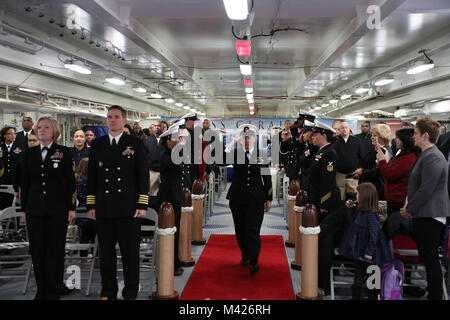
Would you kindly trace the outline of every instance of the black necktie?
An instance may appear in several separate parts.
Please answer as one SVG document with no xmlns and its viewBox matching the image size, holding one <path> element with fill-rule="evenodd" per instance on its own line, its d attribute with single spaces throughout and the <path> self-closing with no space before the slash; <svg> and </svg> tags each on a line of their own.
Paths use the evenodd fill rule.
<svg viewBox="0 0 450 320">
<path fill-rule="evenodd" d="M 245 154 L 245 163 L 248 164 L 249 162 L 249 153 L 250 155 L 249 151 L 246 151 Z"/>
<path fill-rule="evenodd" d="M 48 151 L 48 147 L 44 146 L 41 151 L 42 152 L 46 151 L 47 149 Z"/>
<path fill-rule="evenodd" d="M 112 140 L 112 145 L 113 149 L 116 149 L 117 145 L 116 140 L 114 137 Z"/>
<path fill-rule="evenodd" d="M 28 135 L 28 133 L 25 133 L 25 138 L 27 141 Z"/>
</svg>

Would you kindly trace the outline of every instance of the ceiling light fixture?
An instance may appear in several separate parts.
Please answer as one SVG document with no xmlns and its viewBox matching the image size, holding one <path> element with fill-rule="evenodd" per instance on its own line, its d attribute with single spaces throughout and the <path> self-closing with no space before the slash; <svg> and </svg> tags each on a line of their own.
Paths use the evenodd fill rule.
<svg viewBox="0 0 450 320">
<path fill-rule="evenodd" d="M 246 97 L 249 101 L 249 99 L 253 99 L 253 94 L 252 93 L 248 93 L 247 95 L 246 93 Z"/>
<path fill-rule="evenodd" d="M 249 87 L 247 87 L 246 89 L 245 87 L 245 92 L 248 94 L 253 93 L 253 88 Z"/>
<path fill-rule="evenodd" d="M 90 69 L 72 60 L 67 60 L 64 65 L 64 67 L 70 70 L 83 74 L 90 74 L 92 73 Z"/>
<path fill-rule="evenodd" d="M 325 108 L 329 106 L 329 104 L 325 103 L 320 106 L 323 108 Z"/>
<path fill-rule="evenodd" d="M 415 66 L 406 71 L 408 75 L 412 75 L 420 73 L 430 69 L 434 68 L 434 64 L 433 60 L 429 58 L 424 49 L 423 49 L 419 51 L 419 53 L 423 53 L 424 57 L 425 58 L 421 60 L 417 62 L 416 62 Z"/>
<path fill-rule="evenodd" d="M 124 82 L 122 79 L 120 79 L 112 76 L 107 78 L 104 80 L 111 84 L 121 86 L 125 84 L 125 80 Z"/>
<path fill-rule="evenodd" d="M 133 90 L 140 93 L 144 93 L 148 91 L 146 89 L 142 87 L 136 86 L 137 87 L 133 87 Z"/>
<path fill-rule="evenodd" d="M 254 102 L 254 99 L 248 99 L 248 103 L 251 104 L 255 103 Z"/>
<path fill-rule="evenodd" d="M 248 64 L 241 64 L 240 66 L 240 70 L 242 75 L 251 75 L 252 73 L 252 66 Z"/>
<path fill-rule="evenodd" d="M 339 100 L 335 99 L 331 99 L 329 102 L 333 104 L 334 104 L 338 103 Z"/>
<path fill-rule="evenodd" d="M 182 107 L 183 105 L 184 104 L 178 102 L 174 104 L 176 105 L 174 106 Z"/>
<path fill-rule="evenodd" d="M 19 90 L 25 92 L 36 93 L 40 93 L 39 91 L 32 89 L 20 87 Z"/>
<path fill-rule="evenodd" d="M 248 1 L 246 0 L 223 0 L 223 1 L 228 18 L 232 20 L 243 20 L 247 19 L 249 13 L 248 10 Z"/>
<path fill-rule="evenodd" d="M 173 103 L 174 101 L 174 100 L 170 98 L 166 98 L 165 101 L 169 103 Z"/>
<path fill-rule="evenodd" d="M 152 97 L 156 99 L 161 99 L 162 97 L 162 95 L 156 92 L 153 92 L 149 95 Z"/>
<path fill-rule="evenodd" d="M 190 108 L 190 106 L 186 105 L 187 106 L 183 106 L 183 107 L 185 110 L 189 110 Z"/>
<path fill-rule="evenodd" d="M 369 89 L 370 88 L 366 87 L 362 86 L 364 87 L 360 87 L 355 90 L 355 93 L 360 94 L 364 93 L 369 91 Z"/>
<path fill-rule="evenodd" d="M 341 95 L 341 100 L 345 100 L 351 98 L 351 94 L 344 93 L 346 94 Z"/>
<path fill-rule="evenodd" d="M 382 86 L 392 83 L 394 80 L 394 78 L 390 76 L 391 77 L 385 77 L 376 81 L 374 84 L 377 86 Z"/>
</svg>

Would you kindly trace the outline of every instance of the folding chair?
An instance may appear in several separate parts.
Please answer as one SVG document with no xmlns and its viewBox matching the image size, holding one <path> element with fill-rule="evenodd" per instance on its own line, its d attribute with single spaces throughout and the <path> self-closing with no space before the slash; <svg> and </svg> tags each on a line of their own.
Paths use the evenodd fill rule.
<svg viewBox="0 0 450 320">
<path fill-rule="evenodd" d="M 65 262 L 73 263 L 73 261 L 77 262 L 80 267 L 80 270 L 83 271 L 83 267 L 87 262 L 89 273 L 88 280 L 86 290 L 86 296 L 89 296 L 92 282 L 93 274 L 95 267 L 96 261 L 98 261 L 97 253 L 98 251 L 98 240 L 95 236 L 95 243 L 79 243 L 80 238 L 79 234 L 82 230 L 79 230 L 78 226 L 74 225 L 72 228 L 68 228 L 68 235 L 66 239 L 66 243 L 65 247 L 66 253 L 65 258 Z M 93 250 L 92 257 L 90 260 L 86 257 L 82 257 L 73 253 L 77 251 L 79 252 L 84 250 Z M 91 219 L 87 213 L 85 208 L 77 208 L 76 218 L 86 218 Z M 71 230 L 73 227 L 74 231 Z"/>
<path fill-rule="evenodd" d="M 140 242 L 140 269 L 148 269 L 150 268 L 153 272 L 153 276 L 155 280 L 155 285 L 157 285 L 157 239 L 156 228 L 158 224 L 158 215 L 156 211 L 152 208 L 148 208 L 146 216 L 141 218 L 155 222 L 154 226 L 146 225 L 141 225 L 141 231 L 154 231 L 152 241 L 150 242 Z M 149 290 L 149 296 L 152 292 L 152 286 L 150 283 Z M 148 263 L 151 257 L 150 266 Z M 149 253 L 151 250 L 151 255 Z"/>
<path fill-rule="evenodd" d="M 354 263 L 352 260 L 348 259 L 343 256 L 339 254 L 338 248 L 335 248 L 334 252 L 335 256 L 334 256 L 330 270 L 330 290 L 331 300 L 335 300 L 335 287 L 350 287 L 353 285 L 354 273 Z"/>
<path fill-rule="evenodd" d="M 395 235 L 392 239 L 393 252 L 395 258 L 401 260 L 404 265 L 405 271 L 411 271 L 410 281 L 418 280 L 426 281 L 426 274 L 423 263 L 420 261 L 420 257 L 418 253 L 417 247 L 415 241 L 408 235 L 401 234 Z M 441 268 L 443 275 L 443 296 L 444 300 L 448 300 L 448 295 L 446 285 L 445 276 L 444 278 L 445 271 L 443 266 L 441 264 Z M 417 286 L 417 285 L 408 283 L 404 283 L 403 286 Z"/>
<path fill-rule="evenodd" d="M 6 208 L 0 212 L 0 222 L 5 222 L 7 227 L 1 230 L 1 237 L 9 242 L 0 242 L 0 279 L 24 279 L 24 284 L 22 293 L 26 294 L 32 267 L 31 255 L 29 253 L 29 241 L 19 241 L 14 239 L 13 235 L 17 235 L 17 228 L 13 228 L 9 229 L 11 222 L 22 216 L 22 212 L 18 211 L 15 205 L 11 207 Z M 26 233 L 25 231 L 25 240 L 27 240 Z"/>
</svg>

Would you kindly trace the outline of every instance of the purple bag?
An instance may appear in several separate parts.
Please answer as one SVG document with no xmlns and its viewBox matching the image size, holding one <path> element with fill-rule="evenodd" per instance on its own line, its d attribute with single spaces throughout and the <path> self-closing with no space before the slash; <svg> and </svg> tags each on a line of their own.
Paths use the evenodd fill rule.
<svg viewBox="0 0 450 320">
<path fill-rule="evenodd" d="M 380 295 L 382 300 L 401 300 L 402 296 L 404 277 L 404 265 L 400 260 L 396 259 L 391 263 L 383 265 L 382 270 L 381 292 Z"/>
</svg>

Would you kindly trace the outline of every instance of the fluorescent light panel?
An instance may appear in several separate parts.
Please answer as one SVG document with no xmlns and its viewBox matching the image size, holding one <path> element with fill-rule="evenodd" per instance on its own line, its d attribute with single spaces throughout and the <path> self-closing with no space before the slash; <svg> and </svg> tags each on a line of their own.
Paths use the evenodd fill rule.
<svg viewBox="0 0 450 320">
<path fill-rule="evenodd" d="M 425 63 L 412 68 L 408 70 L 407 69 L 407 74 L 412 75 L 420 73 L 428 70 L 434 68 L 434 63 Z"/>
<path fill-rule="evenodd" d="M 241 64 L 240 66 L 240 70 L 242 75 L 251 75 L 252 73 L 252 66 L 247 64 Z"/>
<path fill-rule="evenodd" d="M 383 86 L 391 83 L 395 80 L 392 78 L 384 78 L 386 79 L 381 79 L 375 82 L 375 85 L 378 86 Z"/>
<path fill-rule="evenodd" d="M 72 62 L 70 63 L 65 63 L 64 66 L 66 68 L 73 71 L 83 74 L 91 74 L 91 70 L 88 68 Z"/>
<path fill-rule="evenodd" d="M 243 20 L 247 19 L 248 13 L 248 4 L 247 0 L 223 0 L 223 1 L 226 11 L 228 18 L 232 20 Z"/>
<path fill-rule="evenodd" d="M 125 83 L 126 82 L 121 79 L 113 77 L 110 77 L 105 79 L 108 83 L 115 85 L 121 86 L 125 84 Z"/>
</svg>

